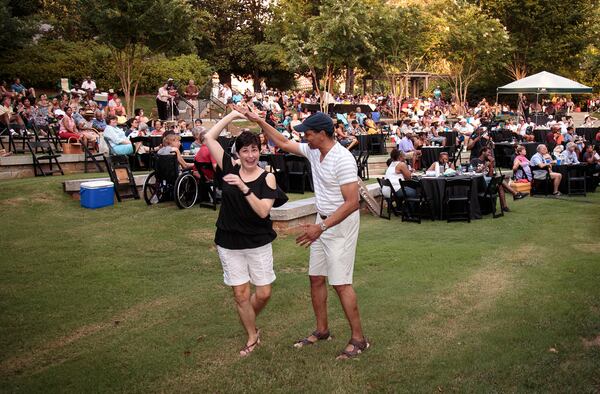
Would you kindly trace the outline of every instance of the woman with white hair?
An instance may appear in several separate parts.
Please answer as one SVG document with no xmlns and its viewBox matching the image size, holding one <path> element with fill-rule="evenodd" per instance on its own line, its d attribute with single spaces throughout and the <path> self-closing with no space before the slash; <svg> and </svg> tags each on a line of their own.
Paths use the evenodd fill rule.
<svg viewBox="0 0 600 394">
<path fill-rule="evenodd" d="M 563 158 L 564 162 L 560 164 L 568 164 L 566 165 L 574 164 L 578 164 L 580 163 L 578 157 L 578 155 L 576 151 L 576 145 L 574 142 L 571 142 L 567 143 L 566 148 L 562 153 Z"/>
</svg>

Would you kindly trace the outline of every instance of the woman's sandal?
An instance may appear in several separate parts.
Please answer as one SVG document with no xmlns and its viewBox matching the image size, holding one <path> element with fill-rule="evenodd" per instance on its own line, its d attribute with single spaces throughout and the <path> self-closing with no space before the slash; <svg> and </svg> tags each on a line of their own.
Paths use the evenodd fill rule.
<svg viewBox="0 0 600 394">
<path fill-rule="evenodd" d="M 349 345 L 353 346 L 352 350 L 349 351 L 345 349 L 335 358 L 338 360 L 350 359 L 356 357 L 364 351 L 365 351 L 370 347 L 370 343 L 366 337 L 365 337 L 363 341 L 358 341 L 354 339 L 350 339 Z"/>
<path fill-rule="evenodd" d="M 241 357 L 245 357 L 251 354 L 256 348 L 260 343 L 260 339 L 259 334 L 260 336 L 260 331 L 257 327 L 257 338 L 255 342 L 249 345 L 247 345 L 242 349 L 241 349 L 239 353 Z"/>
<path fill-rule="evenodd" d="M 322 333 L 316 330 L 315 330 L 311 335 L 317 338 L 317 340 L 315 341 L 308 340 L 310 336 L 302 339 L 294 343 L 294 347 L 297 348 L 301 348 L 305 346 L 312 345 L 319 341 L 324 340 L 330 340 L 334 338 L 331 335 L 329 330 L 326 331 Z"/>
</svg>

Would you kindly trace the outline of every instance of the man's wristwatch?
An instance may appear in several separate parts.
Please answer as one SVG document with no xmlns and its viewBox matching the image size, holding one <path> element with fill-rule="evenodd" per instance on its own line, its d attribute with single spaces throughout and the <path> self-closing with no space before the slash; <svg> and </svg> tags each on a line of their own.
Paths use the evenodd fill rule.
<svg viewBox="0 0 600 394">
<path fill-rule="evenodd" d="M 328 227 L 325 223 L 326 222 L 322 222 L 319 224 L 321 231 L 325 232 L 323 231 L 325 231 L 329 228 Z"/>
</svg>

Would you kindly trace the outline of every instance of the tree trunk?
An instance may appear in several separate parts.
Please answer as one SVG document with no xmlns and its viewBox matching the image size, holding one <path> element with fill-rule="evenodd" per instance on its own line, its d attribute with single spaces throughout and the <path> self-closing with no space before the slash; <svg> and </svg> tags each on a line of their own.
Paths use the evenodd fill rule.
<svg viewBox="0 0 600 394">
<path fill-rule="evenodd" d="M 353 67 L 347 67 L 346 71 L 345 90 L 346 94 L 353 94 L 354 92 L 355 78 L 355 71 Z"/>
<path fill-rule="evenodd" d="M 223 84 L 228 83 L 231 87 L 231 73 L 228 71 L 218 71 L 220 83 Z"/>
<path fill-rule="evenodd" d="M 253 74 L 253 88 L 255 93 L 258 92 L 262 91 L 261 90 L 260 86 L 261 82 L 259 74 L 257 71 L 254 71 Z M 242 93 L 244 92 L 239 92 Z"/>
</svg>

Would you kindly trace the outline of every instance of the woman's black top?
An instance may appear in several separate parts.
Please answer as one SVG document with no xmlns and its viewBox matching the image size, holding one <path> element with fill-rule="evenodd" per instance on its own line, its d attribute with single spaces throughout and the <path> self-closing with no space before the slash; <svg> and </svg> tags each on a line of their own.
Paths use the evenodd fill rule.
<svg viewBox="0 0 600 394">
<path fill-rule="evenodd" d="M 273 241 L 276 237 L 270 217 L 262 218 L 253 210 L 240 189 L 236 186 L 223 182 L 222 187 L 222 201 L 216 226 L 215 243 L 219 246 L 229 249 L 247 249 L 260 247 Z M 279 188 L 271 189 L 266 182 L 267 171 L 263 173 L 254 180 L 246 183 L 256 197 L 279 200 L 288 198 Z M 232 165 L 231 156 L 224 151 L 223 160 L 223 175 L 230 174 L 239 175 L 240 165 Z"/>
</svg>

